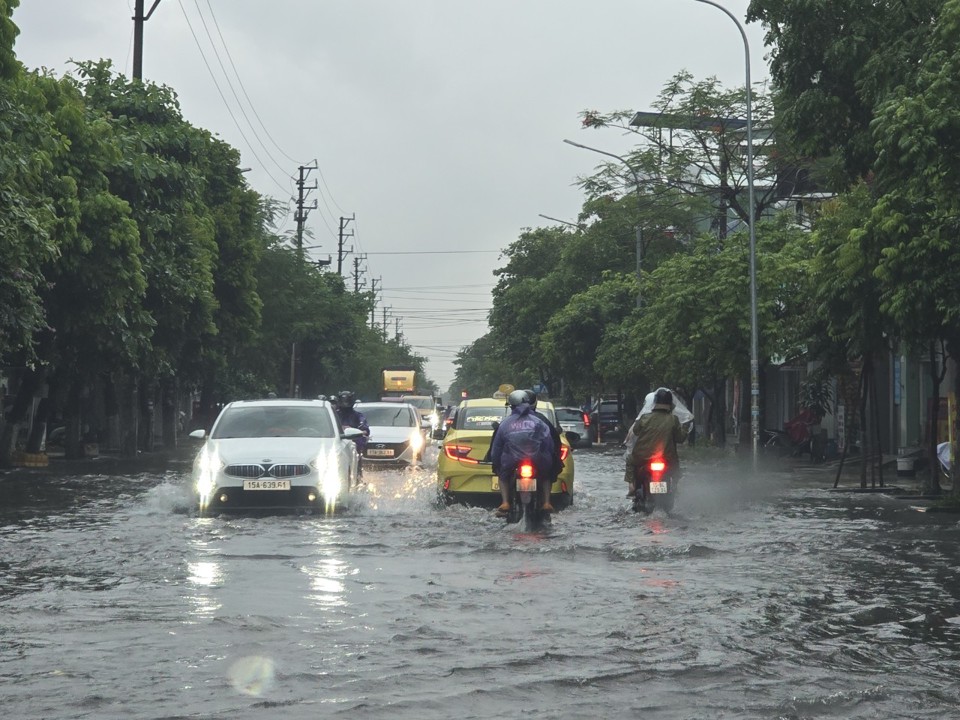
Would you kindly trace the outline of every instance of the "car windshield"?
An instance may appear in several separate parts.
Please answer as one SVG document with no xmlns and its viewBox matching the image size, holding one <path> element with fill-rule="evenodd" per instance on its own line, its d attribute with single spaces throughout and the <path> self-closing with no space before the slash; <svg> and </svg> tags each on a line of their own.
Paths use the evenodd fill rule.
<svg viewBox="0 0 960 720">
<path fill-rule="evenodd" d="M 369 426 L 390 427 L 413 427 L 415 426 L 409 410 L 405 405 L 397 407 L 367 407 L 359 406 L 358 409 L 364 416 Z"/>
<path fill-rule="evenodd" d="M 334 426 L 329 411 L 324 407 L 295 407 L 273 406 L 234 407 L 226 409 L 218 420 L 210 437 L 217 439 L 273 437 L 322 437 L 329 438 L 335 436 Z"/>
<path fill-rule="evenodd" d="M 560 422 L 583 422 L 583 413 L 579 410 L 568 408 L 557 408 L 556 413 L 557 417 Z"/>
<path fill-rule="evenodd" d="M 500 421 L 508 414 L 508 408 L 503 405 L 498 405 L 494 406 L 475 406 L 462 408 L 457 414 L 456 425 L 458 429 L 479 430 L 488 430 L 492 431 L 491 423 Z"/>
<path fill-rule="evenodd" d="M 430 397 L 402 397 L 401 401 L 410 404 L 419 409 L 424 410 L 434 410 L 436 406 L 434 400 Z"/>
</svg>

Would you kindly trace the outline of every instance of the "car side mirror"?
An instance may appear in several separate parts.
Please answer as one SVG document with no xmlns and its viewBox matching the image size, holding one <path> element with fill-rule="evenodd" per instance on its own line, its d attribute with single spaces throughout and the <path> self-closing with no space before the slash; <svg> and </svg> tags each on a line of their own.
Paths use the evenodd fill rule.
<svg viewBox="0 0 960 720">
<path fill-rule="evenodd" d="M 571 445 L 571 446 L 575 445 L 579 442 L 581 438 L 580 434 L 572 431 L 565 432 L 565 436 Z"/>
<path fill-rule="evenodd" d="M 341 437 L 347 439 L 353 440 L 364 436 L 363 431 L 357 428 L 349 427 L 343 430 Z"/>
<path fill-rule="evenodd" d="M 191 431 L 188 436 L 193 439 L 201 440 L 205 439 L 206 435 L 206 430 L 202 428 Z"/>
</svg>

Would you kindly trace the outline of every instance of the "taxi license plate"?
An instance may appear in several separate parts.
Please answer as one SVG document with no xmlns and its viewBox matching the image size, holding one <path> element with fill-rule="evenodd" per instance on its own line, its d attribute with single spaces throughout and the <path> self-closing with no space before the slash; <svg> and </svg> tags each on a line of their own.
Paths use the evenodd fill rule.
<svg viewBox="0 0 960 720">
<path fill-rule="evenodd" d="M 243 490 L 248 491 L 275 490 L 288 491 L 292 488 L 289 480 L 281 480 L 277 479 L 269 480 L 260 479 L 258 480 L 244 480 L 243 485 Z"/>
<path fill-rule="evenodd" d="M 500 489 L 499 480 L 498 476 L 493 476 L 492 479 L 492 491 L 499 491 Z"/>
<path fill-rule="evenodd" d="M 666 494 L 669 492 L 668 483 L 666 482 L 650 482 L 649 486 L 651 494 Z"/>
<path fill-rule="evenodd" d="M 367 455 L 371 457 L 394 457 L 394 449 L 379 449 L 373 448 L 367 450 Z"/>
</svg>

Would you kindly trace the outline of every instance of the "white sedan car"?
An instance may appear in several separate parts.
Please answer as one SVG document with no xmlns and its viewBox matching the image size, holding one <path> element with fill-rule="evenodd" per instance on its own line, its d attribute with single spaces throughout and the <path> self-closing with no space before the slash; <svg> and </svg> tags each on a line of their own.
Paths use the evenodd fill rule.
<svg viewBox="0 0 960 720">
<path fill-rule="evenodd" d="M 401 402 L 365 402 L 357 404 L 355 409 L 364 415 L 370 428 L 370 433 L 363 455 L 364 466 L 385 465 L 415 465 L 421 460 L 426 442 L 420 415 L 415 407 L 410 404 Z"/>
<path fill-rule="evenodd" d="M 362 433 L 354 428 L 343 428 L 329 402 L 317 400 L 269 399 L 253 401 L 236 401 L 225 406 L 217 418 L 208 437 L 203 429 L 189 433 L 192 438 L 206 439 L 194 462 L 194 491 L 198 509 L 202 515 L 230 511 L 261 510 L 308 510 L 333 511 L 343 494 L 356 487 L 358 479 L 358 455 L 352 438 Z"/>
</svg>

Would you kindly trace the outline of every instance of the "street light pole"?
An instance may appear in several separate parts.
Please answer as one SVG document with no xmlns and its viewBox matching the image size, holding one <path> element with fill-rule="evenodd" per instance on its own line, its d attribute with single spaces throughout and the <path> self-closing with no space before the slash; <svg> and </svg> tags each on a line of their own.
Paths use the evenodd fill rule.
<svg viewBox="0 0 960 720">
<path fill-rule="evenodd" d="M 747 163 L 749 247 L 750 296 L 751 308 L 751 421 L 753 469 L 757 468 L 759 441 L 759 402 L 760 398 L 759 379 L 757 301 L 756 262 L 754 179 L 753 145 L 752 132 L 752 97 L 749 44 L 744 28 L 738 19 L 727 9 L 713 0 L 694 0 L 715 7 L 724 13 L 735 23 L 743 40 L 745 56 Z"/>
<path fill-rule="evenodd" d="M 618 155 L 612 153 L 575 142 L 565 138 L 563 142 L 572 146 L 598 153 L 616 159 L 629 169 L 634 177 L 638 208 L 642 215 L 643 210 L 642 196 L 639 177 L 632 165 L 624 158 Z M 641 220 L 638 216 L 636 231 L 636 273 L 638 285 L 638 292 L 636 300 L 636 307 L 641 307 L 641 294 L 640 285 L 641 281 L 642 259 L 643 231 Z"/>
</svg>

